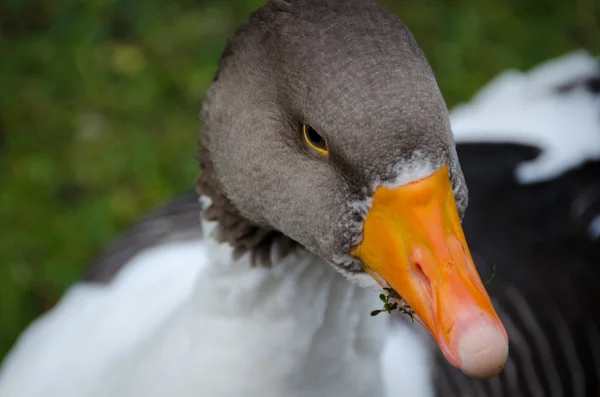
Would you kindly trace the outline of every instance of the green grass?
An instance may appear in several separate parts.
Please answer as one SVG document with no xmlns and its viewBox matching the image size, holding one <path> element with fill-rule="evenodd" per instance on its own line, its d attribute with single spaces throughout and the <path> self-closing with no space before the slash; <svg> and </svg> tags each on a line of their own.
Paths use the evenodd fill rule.
<svg viewBox="0 0 600 397">
<path fill-rule="evenodd" d="M 195 151 L 200 104 L 213 76 L 225 40 L 250 11 L 263 3 L 259 0 L 160 1 L 70 0 L 47 2 L 40 0 L 4 0 L 0 5 L 0 192 L 0 360 L 29 321 L 52 306 L 102 247 L 153 206 L 191 187 L 196 173 Z M 600 4 L 595 0 L 499 0 L 494 2 L 466 1 L 383 1 L 393 8 L 412 30 L 430 60 L 449 106 L 467 99 L 480 86 L 505 68 L 528 68 L 541 61 L 580 47 L 600 54 Z"/>
</svg>

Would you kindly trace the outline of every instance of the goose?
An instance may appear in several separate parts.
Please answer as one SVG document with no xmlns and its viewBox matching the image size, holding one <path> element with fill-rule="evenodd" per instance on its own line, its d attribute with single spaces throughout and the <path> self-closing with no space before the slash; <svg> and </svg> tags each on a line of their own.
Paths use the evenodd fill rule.
<svg viewBox="0 0 600 397">
<path fill-rule="evenodd" d="M 413 361 L 420 353 L 421 372 L 434 383 L 436 395 L 440 397 L 465 396 L 507 397 L 512 396 L 595 397 L 600 394 L 600 320 L 594 305 L 600 298 L 597 288 L 600 229 L 600 163 L 597 150 L 591 150 L 600 138 L 600 66 L 587 52 L 579 51 L 551 60 L 526 73 L 507 70 L 479 92 L 471 102 L 455 107 L 450 115 L 462 169 L 470 189 L 470 202 L 463 226 L 478 267 L 485 274 L 494 275 L 487 287 L 512 339 L 507 368 L 498 378 L 490 381 L 471 381 L 447 363 L 441 354 L 433 364 L 428 361 L 429 354 L 426 350 L 410 351 Z M 126 262 L 134 253 L 165 239 L 192 237 L 199 232 L 193 216 L 202 210 L 195 194 L 188 194 L 173 201 L 141 222 L 91 265 L 85 280 L 100 283 L 108 282 L 114 272 L 110 265 Z M 565 150 L 550 162 L 540 155 L 551 147 L 554 151 Z M 571 133 L 580 134 L 576 140 L 561 141 Z M 540 170 L 535 174 L 522 172 L 528 167 Z M 558 111 L 546 111 L 552 103 L 557 103 Z M 563 267 L 567 260 L 576 267 Z M 393 342 L 402 343 L 406 336 Z M 552 252 L 544 252 L 552 245 Z M 413 343 L 427 343 L 419 339 Z"/>
<path fill-rule="evenodd" d="M 463 172 L 470 191 L 469 209 L 464 217 L 463 226 L 473 256 L 482 274 L 490 275 L 496 265 L 496 275 L 486 287 L 510 337 L 510 354 L 505 370 L 493 380 L 471 380 L 452 369 L 438 358 L 433 369 L 437 396 L 535 397 L 596 397 L 600 395 L 600 312 L 596 307 L 600 299 L 600 145 L 600 62 L 585 51 L 576 51 L 543 63 L 527 72 L 507 71 L 493 80 L 468 103 L 456 107 L 449 115 Z"/>
<path fill-rule="evenodd" d="M 104 260 L 115 261 L 103 271 L 90 270 L 89 275 L 105 282 L 74 284 L 55 308 L 28 327 L 7 357 L 0 372 L 0 396 L 39 396 L 213 396 L 427 396 L 430 390 L 417 368 L 424 366 L 410 333 L 390 332 L 388 317 L 368 315 L 375 309 L 395 307 L 407 312 L 427 329 L 449 362 L 471 377 L 492 377 L 502 370 L 508 354 L 508 338 L 474 265 L 460 223 L 469 197 L 454 145 L 446 107 L 429 64 L 408 29 L 390 12 L 373 0 L 272 0 L 252 14 L 227 45 L 203 107 L 197 184 L 202 210 L 192 217 L 202 232 L 172 233 L 172 223 L 153 216 L 108 252 Z M 161 214 L 176 218 L 179 210 L 168 206 Z M 186 199 L 179 204 L 196 208 Z"/>
</svg>

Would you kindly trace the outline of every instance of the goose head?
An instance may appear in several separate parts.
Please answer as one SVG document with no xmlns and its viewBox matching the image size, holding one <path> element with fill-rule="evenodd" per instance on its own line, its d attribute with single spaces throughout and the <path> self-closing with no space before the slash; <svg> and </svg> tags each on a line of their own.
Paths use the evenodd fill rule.
<svg viewBox="0 0 600 397">
<path fill-rule="evenodd" d="M 394 289 L 415 312 L 415 318 L 429 331 L 449 361 L 469 375 L 486 378 L 501 371 L 507 356 L 507 334 L 493 307 L 470 256 L 460 222 L 467 205 L 467 190 L 454 147 L 447 109 L 430 66 L 409 30 L 390 12 L 372 0 L 273 0 L 254 13 L 229 43 L 222 58 L 218 72 L 206 98 L 202 113 L 199 192 L 212 200 L 203 216 L 219 223 L 218 239 L 232 245 L 238 254 L 249 252 L 255 263 L 276 266 L 276 252 L 284 253 L 291 249 L 308 249 L 356 284 Z"/>
</svg>

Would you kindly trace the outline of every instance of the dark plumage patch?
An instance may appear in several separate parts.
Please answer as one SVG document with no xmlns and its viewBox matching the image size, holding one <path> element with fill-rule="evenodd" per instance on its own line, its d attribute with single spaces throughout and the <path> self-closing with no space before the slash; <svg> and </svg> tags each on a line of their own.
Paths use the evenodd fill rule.
<svg viewBox="0 0 600 397">
<path fill-rule="evenodd" d="M 590 93 L 595 94 L 600 94 L 600 75 L 596 75 L 573 81 L 560 85 L 555 88 L 556 92 L 563 94 L 567 93 L 581 86 L 585 87 Z"/>
<path fill-rule="evenodd" d="M 585 85 L 586 87 L 591 93 L 596 94 L 600 94 L 600 74 L 599 76 L 595 76 L 590 78 L 586 80 Z"/>
</svg>

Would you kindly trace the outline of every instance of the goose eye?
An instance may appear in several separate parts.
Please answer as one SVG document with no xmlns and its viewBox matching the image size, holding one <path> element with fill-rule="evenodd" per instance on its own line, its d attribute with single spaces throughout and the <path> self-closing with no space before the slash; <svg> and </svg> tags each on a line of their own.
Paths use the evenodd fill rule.
<svg viewBox="0 0 600 397">
<path fill-rule="evenodd" d="M 302 129 L 303 135 L 305 140 L 312 149 L 322 154 L 327 155 L 328 151 L 327 144 L 324 138 L 318 133 L 317 133 L 315 129 L 310 126 L 306 124 L 302 124 Z"/>
</svg>

